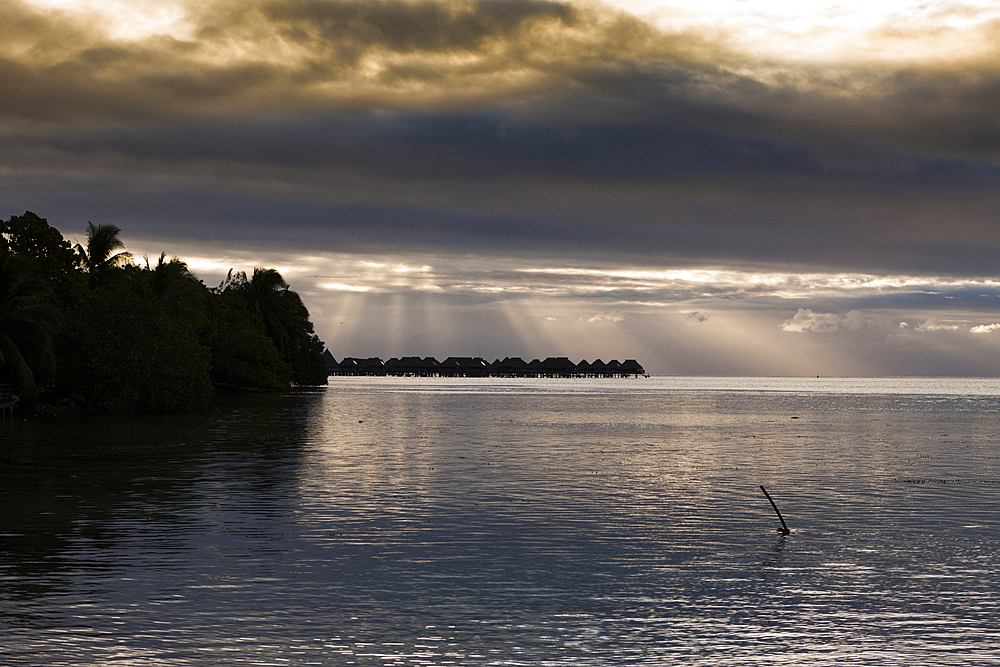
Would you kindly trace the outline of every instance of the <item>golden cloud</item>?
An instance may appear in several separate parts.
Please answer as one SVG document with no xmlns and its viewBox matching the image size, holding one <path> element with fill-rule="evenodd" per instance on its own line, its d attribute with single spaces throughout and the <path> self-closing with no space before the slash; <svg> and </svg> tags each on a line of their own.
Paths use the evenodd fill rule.
<svg viewBox="0 0 1000 667">
<path fill-rule="evenodd" d="M 838 153 L 857 163 L 852 153 L 873 141 L 953 154 L 999 155 L 1000 67 L 984 56 L 981 46 L 995 43 L 1000 23 L 981 22 L 965 33 L 965 52 L 940 50 L 919 61 L 888 63 L 877 54 L 831 62 L 786 61 L 750 52 L 732 29 L 693 27 L 673 31 L 608 7 L 553 0 L 302 0 L 196 3 L 175 6 L 166 25 L 173 31 L 132 40 L 101 17 L 75 15 L 14 0 L 0 0 L 5 20 L 0 27 L 0 89 L 0 118 L 27 120 L 172 118 L 180 114 L 290 114 L 337 109 L 438 111 L 503 108 L 533 121 L 576 124 L 640 123 L 682 127 L 749 138 L 806 141 L 825 146 L 831 170 L 836 171 Z M 882 26 L 863 35 L 871 44 L 954 43 L 958 27 L 909 26 Z"/>
</svg>

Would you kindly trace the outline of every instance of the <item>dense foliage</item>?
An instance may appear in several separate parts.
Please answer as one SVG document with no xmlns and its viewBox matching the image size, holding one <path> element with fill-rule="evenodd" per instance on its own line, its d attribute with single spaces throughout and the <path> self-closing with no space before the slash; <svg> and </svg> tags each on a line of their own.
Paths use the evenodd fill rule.
<svg viewBox="0 0 1000 667">
<path fill-rule="evenodd" d="M 160 306 L 159 302 L 144 297 L 128 284 L 118 284 L 90 293 L 67 313 L 68 324 L 57 347 L 58 377 L 63 386 L 86 405 L 121 412 L 148 410 L 187 410 L 205 407 L 213 392 L 209 374 L 209 350 L 200 345 L 192 327 L 179 316 Z"/>
<path fill-rule="evenodd" d="M 274 391 L 296 385 L 326 384 L 323 345 L 316 335 L 303 302 L 274 269 L 256 268 L 251 276 L 233 271 L 218 288 L 209 288 L 196 278 L 182 260 L 161 255 L 156 263 L 136 263 L 123 245 L 117 226 L 87 224 L 86 243 L 73 246 L 43 218 L 28 212 L 0 222 L 0 383 L 13 384 L 17 393 L 55 400 L 68 398 L 89 409 L 131 412 L 190 410 L 206 406 L 216 389 Z"/>
<path fill-rule="evenodd" d="M 53 346 L 61 321 L 59 310 L 46 301 L 51 292 L 45 280 L 33 270 L 31 264 L 25 257 L 10 252 L 6 247 L 0 246 L 0 378 L 22 391 L 34 391 L 36 387 L 36 372 L 55 369 Z"/>
</svg>

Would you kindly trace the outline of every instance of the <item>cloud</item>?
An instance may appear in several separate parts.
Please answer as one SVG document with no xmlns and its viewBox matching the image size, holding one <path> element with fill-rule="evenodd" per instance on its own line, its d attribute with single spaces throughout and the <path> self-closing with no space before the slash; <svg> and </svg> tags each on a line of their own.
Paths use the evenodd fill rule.
<svg viewBox="0 0 1000 667">
<path fill-rule="evenodd" d="M 626 314 L 622 311 L 617 309 L 611 311 L 600 313 L 589 318 L 588 321 L 593 323 L 600 322 L 623 322 L 626 318 Z"/>
<path fill-rule="evenodd" d="M 410 2 L 399 0 L 345 0 L 338 2 L 314 0 L 281 1 L 265 1 L 260 6 L 261 13 L 289 42 L 305 44 L 313 53 L 318 49 L 335 55 L 339 59 L 372 51 L 400 53 L 455 52 L 481 52 L 494 42 L 509 42 L 528 39 L 527 33 L 537 29 L 572 27 L 576 22 L 574 9 L 568 4 L 543 0 L 509 0 L 502 2 L 449 3 L 424 1 Z M 239 16 L 245 20 L 248 14 L 241 12 Z"/>
<path fill-rule="evenodd" d="M 585 69 L 603 70 L 607 63 L 687 60 L 694 44 L 714 53 L 719 50 L 701 37 L 667 37 L 625 13 L 548 0 L 482 0 L 462 3 L 445 0 L 307 0 L 189 3 L 185 7 L 184 29 L 131 41 L 113 35 L 91 14 L 77 16 L 39 9 L 16 0 L 2 0 L 5 22 L 0 28 L 5 58 L 0 60 L 0 80 L 6 92 L 0 114 L 26 119 L 166 117 L 174 113 L 225 110 L 263 113 L 289 110 L 398 108 L 435 110 L 515 102 L 543 94 L 581 88 L 578 76 Z"/>
<path fill-rule="evenodd" d="M 858 311 L 852 310 L 845 314 L 829 313 L 814 313 L 811 309 L 799 308 L 794 317 L 783 322 L 781 326 L 782 330 L 788 332 L 803 332 L 826 333 L 835 332 L 858 331 L 869 326 L 871 320 Z"/>
<path fill-rule="evenodd" d="M 996 331 L 1000 330 L 1000 323 L 994 323 L 986 325 L 979 325 L 971 327 L 970 333 L 977 334 L 985 334 L 992 333 Z"/>
<path fill-rule="evenodd" d="M 255 158 L 280 146 L 281 162 L 351 174 L 388 164 L 384 177 L 524 180 L 574 177 L 578 182 L 653 187 L 661 194 L 683 193 L 702 178 L 712 178 L 721 198 L 736 204 L 760 198 L 752 183 L 766 173 L 783 179 L 792 210 L 800 197 L 822 196 L 851 205 L 851 176 L 919 189 L 928 179 L 947 178 L 957 184 L 999 178 L 990 161 L 1000 149 L 993 121 L 1000 109 L 995 90 L 1000 74 L 985 64 L 947 63 L 932 67 L 867 63 L 803 68 L 739 51 L 727 34 L 694 26 L 670 30 L 599 5 L 543 0 L 492 1 L 306 0 L 182 4 L 185 29 L 136 40 L 115 38 L 97 26 L 11 0 L 2 0 L 10 28 L 0 28 L 6 58 L 0 61 L 0 115 L 26 123 L 57 121 L 70 124 L 55 136 L 35 133 L 23 136 L 37 148 L 95 150 L 132 157 L 144 152 L 173 163 L 195 160 L 259 164 Z M 758 222 L 781 218 L 751 205 L 747 213 Z M 691 218 L 681 196 L 677 219 Z"/>
<path fill-rule="evenodd" d="M 925 153 L 939 160 L 959 155 L 998 156 L 1000 136 L 993 125 L 1000 103 L 994 92 L 1000 77 L 989 59 L 973 55 L 932 65 L 862 62 L 804 68 L 741 50 L 733 30 L 694 26 L 671 30 L 600 5 L 548 0 L 329 0 L 181 3 L 183 29 L 134 40 L 115 37 L 94 20 L 84 21 L 12 0 L 2 0 L 6 27 L 0 29 L 5 56 L 0 62 L 0 83 L 5 91 L 0 114 L 22 120 L 167 118 L 179 113 L 211 116 L 224 110 L 235 115 L 360 111 L 458 112 L 505 108 L 511 120 L 549 126 L 581 136 L 573 127 L 631 130 L 636 147 L 653 140 L 644 157 L 663 168 L 680 157 L 724 167 L 800 169 L 918 175 L 929 167 Z M 988 44 L 995 34 L 983 27 L 962 35 L 965 44 Z"/>
<path fill-rule="evenodd" d="M 695 342 L 741 327 L 677 327 L 716 317 L 770 331 L 768 351 L 840 345 L 831 359 L 862 355 L 856 339 L 891 328 L 914 350 L 964 337 L 928 335 L 962 328 L 985 334 L 1000 303 L 994 206 L 1000 182 L 1000 68 L 994 54 L 1000 23 L 949 3 L 874 19 L 858 30 L 822 20 L 805 29 L 796 17 L 776 21 L 747 7 L 739 20 L 709 20 L 701 11 L 670 7 L 643 19 L 598 3 L 551 0 L 109 0 L 104 3 L 61 3 L 58 11 L 15 0 L 0 0 L 0 202 L 7 216 L 34 209 L 72 237 L 89 221 L 117 224 L 137 250 L 182 254 L 188 242 L 207 267 L 221 257 L 262 257 L 298 272 L 305 256 L 325 252 L 326 266 L 294 275 L 331 314 L 361 300 L 384 301 L 385 316 L 428 299 L 468 323 L 481 311 L 530 306 L 593 337 L 593 322 L 636 321 L 655 312 Z M 404 274 L 363 264 L 387 258 L 422 270 Z M 883 365 L 871 351 L 870 367 L 901 371 L 905 363 Z M 782 332 L 844 333 L 790 338 Z M 736 332 L 717 349 L 736 350 Z M 915 350 L 907 362 L 930 370 Z"/>
<path fill-rule="evenodd" d="M 915 327 L 916 331 L 924 332 L 935 331 L 955 331 L 959 329 L 959 325 L 941 323 L 936 317 L 931 317 Z"/>
</svg>

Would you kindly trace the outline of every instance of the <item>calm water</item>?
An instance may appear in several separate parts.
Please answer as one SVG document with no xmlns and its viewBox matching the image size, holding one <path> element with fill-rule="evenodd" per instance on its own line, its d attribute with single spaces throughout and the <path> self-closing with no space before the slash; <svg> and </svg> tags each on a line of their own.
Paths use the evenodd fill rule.
<svg viewBox="0 0 1000 667">
<path fill-rule="evenodd" d="M 333 378 L 327 390 L 226 401 L 208 415 L 0 424 L 0 665 L 782 665 L 1000 665 L 1000 382 L 993 380 L 870 380 L 663 378 L 582 381 Z M 759 484 L 770 490 L 793 532 L 784 537 Z"/>
</svg>

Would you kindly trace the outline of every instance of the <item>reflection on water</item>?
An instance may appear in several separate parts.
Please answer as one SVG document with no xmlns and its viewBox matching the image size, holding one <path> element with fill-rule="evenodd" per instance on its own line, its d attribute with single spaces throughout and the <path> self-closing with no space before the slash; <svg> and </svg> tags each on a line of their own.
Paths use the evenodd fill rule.
<svg viewBox="0 0 1000 667">
<path fill-rule="evenodd" d="M 668 378 L 628 381 L 489 381 L 335 378 L 325 391 L 235 399 L 209 414 L 17 424 L 0 426 L 0 664 L 566 665 L 689 664 L 995 664 L 1000 653 L 998 499 L 997 386 L 991 381 L 730 379 Z M 786 537 L 757 485 L 767 486 L 793 531 Z"/>
</svg>

